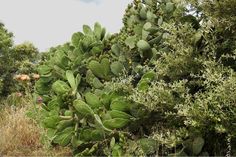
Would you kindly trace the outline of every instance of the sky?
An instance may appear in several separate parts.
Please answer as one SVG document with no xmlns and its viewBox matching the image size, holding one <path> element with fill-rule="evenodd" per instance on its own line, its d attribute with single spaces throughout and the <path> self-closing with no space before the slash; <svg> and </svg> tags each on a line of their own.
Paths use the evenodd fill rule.
<svg viewBox="0 0 236 157">
<path fill-rule="evenodd" d="M 51 47 L 60 44 L 62 44 L 70 40 L 72 34 L 75 32 L 81 31 L 83 24 L 86 24 L 92 26 L 95 22 L 99 22 L 102 26 L 106 27 L 107 31 L 111 33 L 118 32 L 122 26 L 122 18 L 126 8 L 128 4 L 132 2 L 132 0 L 0 0 L 0 21 L 5 24 L 6 28 L 14 34 L 14 40 L 15 44 L 19 44 L 28 41 L 32 42 L 40 51 L 45 51 Z"/>
</svg>

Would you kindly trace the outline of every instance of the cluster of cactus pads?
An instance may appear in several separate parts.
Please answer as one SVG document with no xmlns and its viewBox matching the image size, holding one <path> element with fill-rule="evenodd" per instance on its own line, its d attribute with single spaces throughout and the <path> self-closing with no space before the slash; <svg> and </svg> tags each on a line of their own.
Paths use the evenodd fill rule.
<svg viewBox="0 0 236 157">
<path fill-rule="evenodd" d="M 124 26 L 118 34 L 111 35 L 107 34 L 105 29 L 98 23 L 95 24 L 93 29 L 86 25 L 83 26 L 83 32 L 74 33 L 70 42 L 56 48 L 50 55 L 49 59 L 38 67 L 38 71 L 40 78 L 36 83 L 35 88 L 37 97 L 41 97 L 43 101 L 42 108 L 42 123 L 47 130 L 48 136 L 54 144 L 58 144 L 62 146 L 70 146 L 73 150 L 75 155 L 81 156 L 102 155 L 122 156 L 133 151 L 133 155 L 148 155 L 154 153 L 158 149 L 156 141 L 148 138 L 135 136 L 135 132 L 140 132 L 140 128 L 141 123 L 145 123 L 145 117 L 149 117 L 149 112 L 145 112 L 145 107 L 141 104 L 136 103 L 127 98 L 127 93 L 122 91 L 114 91 L 107 87 L 106 84 L 121 76 L 131 76 L 134 80 L 132 86 L 142 91 L 148 90 L 150 83 L 156 79 L 156 74 L 153 70 L 149 70 L 139 67 L 153 67 L 153 63 L 158 59 L 158 51 L 168 51 L 168 46 L 164 45 L 163 41 L 167 32 L 161 27 L 163 23 L 169 21 L 176 14 L 175 10 L 176 4 L 170 0 L 160 2 L 156 0 L 146 0 L 143 2 L 136 0 L 127 7 L 127 11 L 123 20 Z M 194 144 L 195 154 L 199 154 L 204 143 L 204 139 L 196 139 Z M 132 133 L 128 130 L 132 127 Z M 126 147 L 130 144 L 130 148 Z"/>
</svg>

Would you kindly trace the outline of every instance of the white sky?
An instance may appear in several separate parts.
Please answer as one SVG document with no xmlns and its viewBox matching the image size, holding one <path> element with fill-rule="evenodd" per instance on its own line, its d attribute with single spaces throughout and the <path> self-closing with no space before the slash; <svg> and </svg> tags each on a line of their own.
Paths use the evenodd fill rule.
<svg viewBox="0 0 236 157">
<path fill-rule="evenodd" d="M 112 33 L 114 32 L 118 32 L 122 25 L 122 17 L 127 6 L 133 0 L 0 0 L 0 21 L 3 22 L 8 30 L 14 33 L 15 38 L 14 39 L 16 45 L 25 41 L 29 41 L 31 42 L 42 51 L 44 51 L 53 46 L 64 43 L 70 40 L 70 38 L 73 33 L 81 30 L 83 24 L 87 24 L 91 26 L 97 21 L 103 26 L 106 27 L 107 31 Z"/>
</svg>

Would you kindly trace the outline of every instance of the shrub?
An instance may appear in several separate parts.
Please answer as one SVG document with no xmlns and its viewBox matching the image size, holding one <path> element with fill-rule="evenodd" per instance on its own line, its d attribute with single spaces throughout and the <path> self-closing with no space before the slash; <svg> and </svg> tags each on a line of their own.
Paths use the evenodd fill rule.
<svg viewBox="0 0 236 157">
<path fill-rule="evenodd" d="M 1 55 L 0 64 L 1 67 L 0 72 L 0 85 L 0 98 L 4 98 L 13 92 L 19 91 L 18 90 L 23 87 L 18 87 L 16 81 L 14 81 L 14 76 L 18 73 L 24 73 L 29 74 L 34 72 L 34 68 L 38 55 L 38 50 L 30 43 L 25 43 L 18 45 L 13 46 L 13 39 L 12 41 L 13 34 L 8 32 L 5 28 L 3 24 L 1 24 L 0 27 L 0 57 Z"/>
</svg>

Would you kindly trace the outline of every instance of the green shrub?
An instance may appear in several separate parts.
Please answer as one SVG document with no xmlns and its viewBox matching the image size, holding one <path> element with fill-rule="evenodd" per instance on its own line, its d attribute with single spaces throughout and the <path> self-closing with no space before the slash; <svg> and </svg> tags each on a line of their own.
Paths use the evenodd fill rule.
<svg viewBox="0 0 236 157">
<path fill-rule="evenodd" d="M 29 74 L 35 72 L 34 68 L 37 58 L 38 54 L 38 50 L 30 43 L 25 43 L 17 45 L 13 45 L 13 39 L 12 41 L 13 34 L 8 32 L 5 28 L 3 24 L 0 24 L 0 58 L 1 56 L 0 63 L 1 68 L 0 71 L 0 78 L 1 82 L 0 89 L 0 95 L 1 99 L 6 99 L 4 98 L 13 92 L 19 91 L 23 87 L 19 87 L 17 82 L 14 79 L 14 75 L 18 74 L 19 73 Z"/>
</svg>

